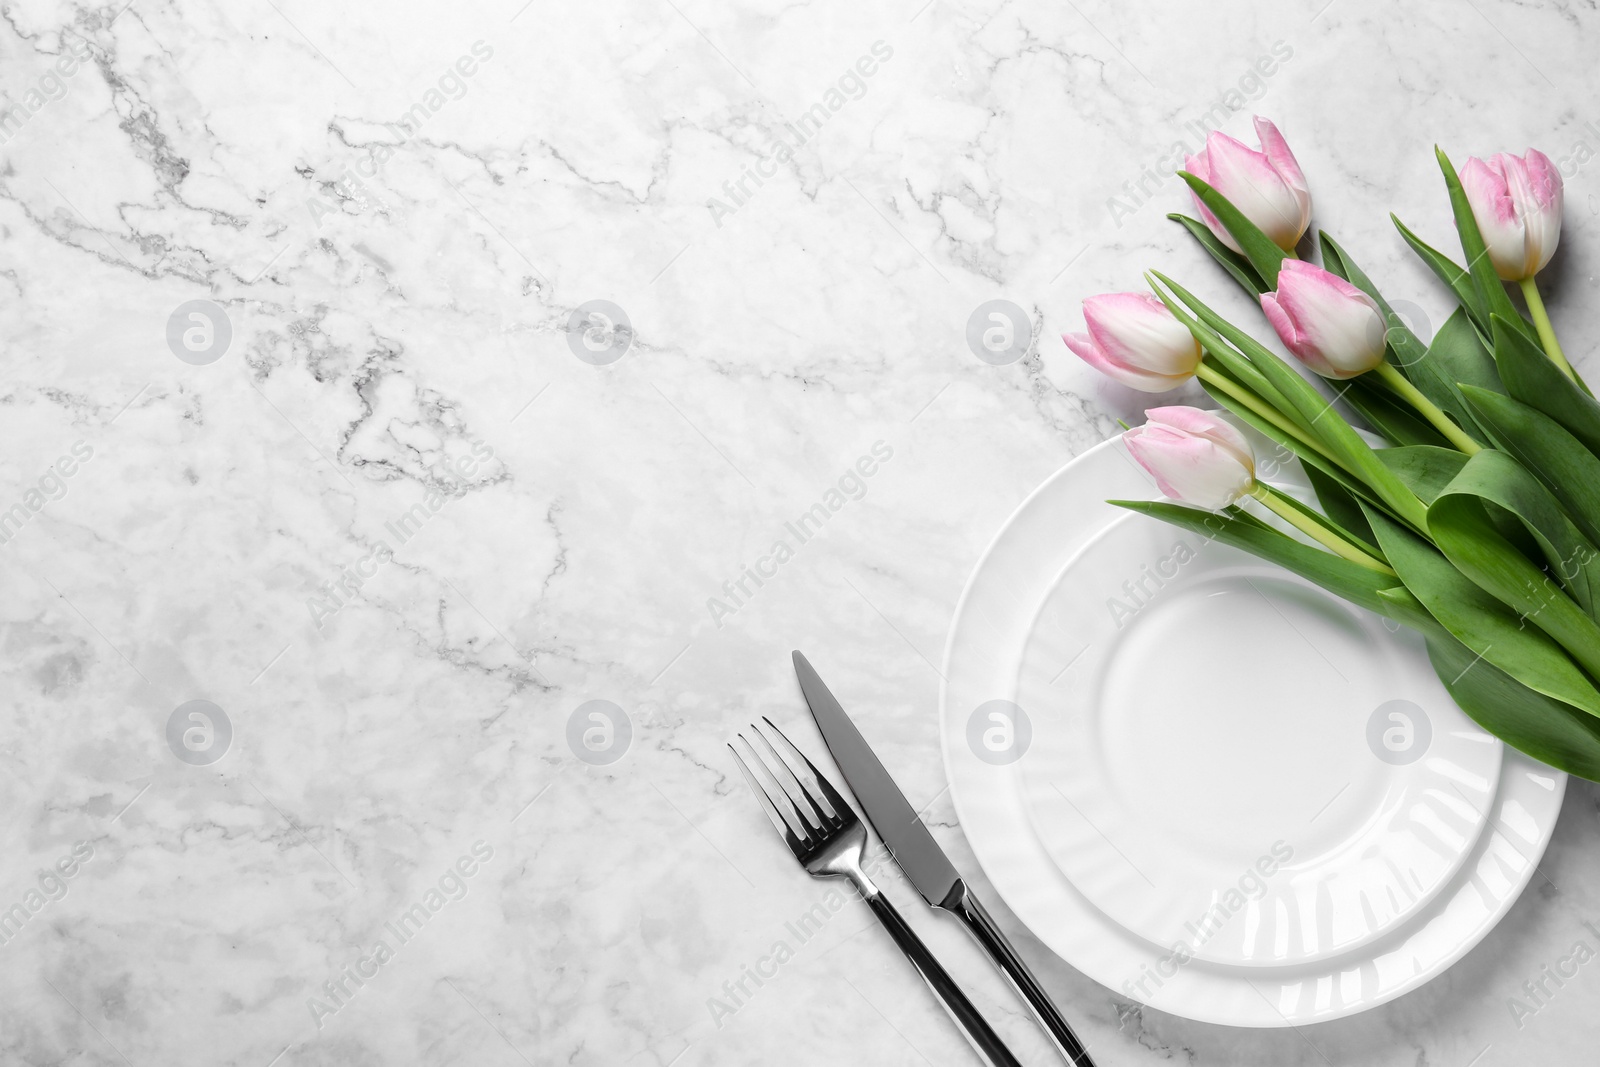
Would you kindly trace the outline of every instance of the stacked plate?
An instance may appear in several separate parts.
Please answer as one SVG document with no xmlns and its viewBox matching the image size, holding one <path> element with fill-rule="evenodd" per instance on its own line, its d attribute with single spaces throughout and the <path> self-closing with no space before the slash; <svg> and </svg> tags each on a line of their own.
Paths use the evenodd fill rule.
<svg viewBox="0 0 1600 1067">
<path fill-rule="evenodd" d="M 986 552 L 962 597 L 947 646 L 940 718 L 945 759 L 959 818 L 985 873 L 1020 920 L 1064 959 L 1121 995 L 1177 1015 L 1241 1026 L 1281 1026 L 1333 1018 L 1384 1003 L 1437 975 L 1476 944 L 1510 907 L 1535 870 L 1558 816 L 1566 777 L 1503 746 L 1457 709 L 1432 670 L 1421 638 L 1248 554 L 1104 503 L 1109 498 L 1152 498 L 1160 493 L 1115 440 L 1074 459 L 1021 505 Z M 1274 484 L 1309 502 L 1310 488 L 1296 465 L 1279 471 Z"/>
</svg>

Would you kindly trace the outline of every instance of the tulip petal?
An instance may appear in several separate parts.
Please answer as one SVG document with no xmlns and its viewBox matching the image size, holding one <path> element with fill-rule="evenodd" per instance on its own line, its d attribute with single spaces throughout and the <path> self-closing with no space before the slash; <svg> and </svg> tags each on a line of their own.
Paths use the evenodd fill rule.
<svg viewBox="0 0 1600 1067">
<path fill-rule="evenodd" d="M 1092 367 L 1124 385 L 1139 391 L 1151 393 L 1167 392 L 1183 384 L 1189 379 L 1190 375 L 1169 376 L 1150 372 L 1115 361 L 1107 356 L 1087 333 L 1069 333 L 1062 335 L 1067 347 Z"/>
<path fill-rule="evenodd" d="M 1507 155 L 1495 157 L 1503 166 L 1511 199 L 1524 230 L 1523 267 L 1526 276 L 1536 273 L 1545 266 L 1553 255 L 1559 242 L 1562 206 L 1562 182 L 1558 171 L 1543 153 L 1530 149 L 1525 160 Z"/>
<path fill-rule="evenodd" d="M 1307 208 L 1309 208 L 1309 186 L 1299 165 L 1283 136 L 1272 122 L 1260 116 L 1253 116 L 1253 122 L 1262 151 L 1274 167 L 1292 189 L 1304 194 Z"/>
<path fill-rule="evenodd" d="M 1282 248 L 1291 249 L 1304 231 L 1308 217 L 1304 220 L 1301 201 L 1264 154 L 1219 131 L 1208 134 L 1207 149 L 1212 177 L 1208 182 Z"/>
<path fill-rule="evenodd" d="M 1299 260 L 1286 260 L 1280 272 L 1280 276 L 1285 273 L 1296 278 L 1296 288 L 1316 287 L 1347 298 L 1366 301 L 1376 306 L 1369 296 L 1348 280 L 1314 264 Z"/>
<path fill-rule="evenodd" d="M 1260 301 L 1263 313 L 1287 349 L 1320 376 L 1330 377 L 1334 370 L 1312 346 L 1306 345 L 1293 319 L 1281 305 L 1276 292 L 1261 293 Z"/>
<path fill-rule="evenodd" d="M 1147 409 L 1146 414 L 1148 420 L 1207 438 L 1234 453 L 1242 463 L 1254 469 L 1254 453 L 1244 435 L 1233 425 L 1209 411 L 1189 406 L 1176 405 Z"/>
<path fill-rule="evenodd" d="M 1297 240 L 1309 227 L 1311 219 L 1311 198 L 1309 186 L 1299 165 L 1286 141 L 1273 123 L 1261 116 L 1254 116 L 1253 121 L 1262 150 L 1274 168 L 1281 176 L 1293 195 L 1299 209 Z"/>
<path fill-rule="evenodd" d="M 1375 301 L 1348 281 L 1304 261 L 1286 260 L 1271 311 L 1265 298 L 1262 308 L 1289 349 L 1320 375 L 1342 381 L 1372 370 L 1383 358 L 1386 329 L 1384 319 Z M 1292 334 L 1285 334 L 1275 313 L 1292 324 Z"/>
<path fill-rule="evenodd" d="M 1092 296 L 1084 300 L 1083 307 L 1088 333 L 1108 358 L 1129 367 L 1164 376 L 1188 376 L 1194 373 L 1201 356 L 1199 345 L 1187 328 L 1175 318 L 1162 302 L 1150 293 L 1113 293 Z"/>
<path fill-rule="evenodd" d="M 1162 492 L 1169 497 L 1200 507 L 1215 510 L 1228 506 L 1247 493 L 1254 482 L 1253 462 L 1246 465 L 1232 449 L 1207 436 L 1189 432 L 1176 426 L 1153 421 L 1124 433 L 1123 438 L 1133 458 L 1153 476 Z M 1173 412 L 1184 409 L 1154 409 L 1173 419 Z M 1187 409 L 1209 420 L 1215 417 L 1194 409 Z"/>
<path fill-rule="evenodd" d="M 1564 184 L 1558 168 L 1547 155 L 1536 149 L 1529 148 L 1524 158 L 1535 196 L 1535 202 L 1539 208 L 1559 214 L 1562 208 L 1563 190 Z"/>
<path fill-rule="evenodd" d="M 1470 205 L 1497 274 L 1503 279 L 1516 280 L 1529 276 L 1526 233 L 1508 182 L 1504 158 L 1516 158 L 1496 156 L 1487 161 L 1470 157 L 1459 173 L 1462 188 Z"/>
</svg>

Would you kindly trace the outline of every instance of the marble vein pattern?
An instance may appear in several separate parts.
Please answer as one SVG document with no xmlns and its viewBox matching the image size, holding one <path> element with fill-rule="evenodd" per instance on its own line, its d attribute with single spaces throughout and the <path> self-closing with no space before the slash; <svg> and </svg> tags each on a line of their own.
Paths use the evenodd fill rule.
<svg viewBox="0 0 1600 1067">
<path fill-rule="evenodd" d="M 1451 225 L 1431 155 L 1545 149 L 1567 174 L 1567 229 L 1545 291 L 1574 361 L 1594 374 L 1600 261 L 1600 10 L 1585 0 L 1108 2 L 557 0 L 360 4 L 280 0 L 14 0 L 0 15 L 0 670 L 0 1064 L 697 1065 L 977 1062 L 862 905 L 803 877 L 767 827 L 723 748 L 737 727 L 768 714 L 811 741 L 788 652 L 808 651 L 963 871 L 985 888 L 946 791 L 935 726 L 942 641 L 965 579 L 1000 522 L 1052 470 L 1140 416 L 1146 399 L 1094 376 L 1060 342 L 1086 294 L 1135 287 L 1149 265 L 1199 280 L 1242 320 L 1248 310 L 1165 213 L 1186 208 L 1172 169 L 1208 127 L 1246 136 L 1252 111 L 1277 120 L 1313 182 L 1317 216 L 1428 331 L 1448 304 L 1387 223 L 1390 209 L 1442 246 Z M 1600 966 L 1576 958 L 1600 947 L 1600 791 L 1574 782 L 1552 845 L 1530 889 L 1485 943 L 1429 986 L 1363 1016 L 1299 1029 L 1237 1031 L 1163 1015 L 1084 978 L 995 909 L 1103 1065 L 1575 1065 L 1593 1056 Z M 1038 1031 L 971 944 L 884 864 L 881 881 L 1027 1062 L 1051 1062 Z"/>
</svg>

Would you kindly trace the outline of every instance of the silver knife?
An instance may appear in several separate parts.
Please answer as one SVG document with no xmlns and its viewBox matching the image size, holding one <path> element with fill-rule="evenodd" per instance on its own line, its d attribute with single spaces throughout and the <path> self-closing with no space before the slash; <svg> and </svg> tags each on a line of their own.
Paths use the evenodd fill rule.
<svg viewBox="0 0 1600 1067">
<path fill-rule="evenodd" d="M 905 874 L 929 905 L 957 915 L 1039 1021 L 1064 1059 L 1075 1067 L 1095 1067 L 1087 1051 L 1036 978 L 951 863 L 845 711 L 801 652 L 793 651 L 793 661 L 803 694 L 832 756 L 865 815 Z"/>
</svg>

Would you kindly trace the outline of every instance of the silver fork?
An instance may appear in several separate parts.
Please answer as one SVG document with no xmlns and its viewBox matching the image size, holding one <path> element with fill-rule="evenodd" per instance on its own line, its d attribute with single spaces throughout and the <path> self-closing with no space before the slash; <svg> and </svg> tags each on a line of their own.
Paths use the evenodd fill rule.
<svg viewBox="0 0 1600 1067">
<path fill-rule="evenodd" d="M 767 754 L 767 759 L 743 733 L 736 735 L 774 789 L 762 783 L 732 742 L 728 746 L 772 823 L 805 870 L 813 877 L 842 877 L 849 880 L 946 1008 L 973 1047 L 994 1067 L 1022 1067 L 936 958 L 867 875 L 862 865 L 867 837 L 865 826 L 832 785 L 767 717 L 762 720 L 793 757 L 786 760 L 756 723 L 750 729 Z"/>
</svg>

